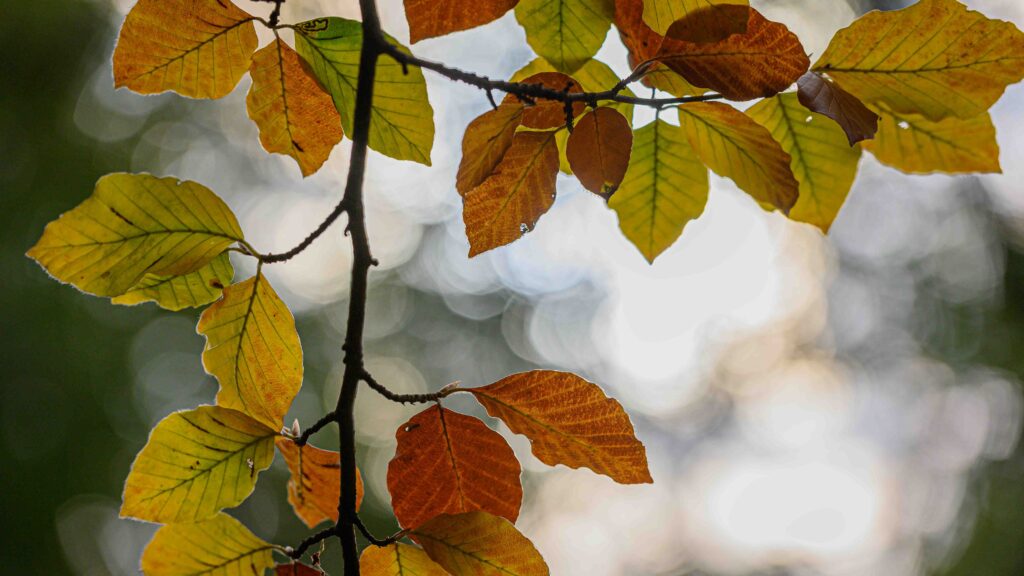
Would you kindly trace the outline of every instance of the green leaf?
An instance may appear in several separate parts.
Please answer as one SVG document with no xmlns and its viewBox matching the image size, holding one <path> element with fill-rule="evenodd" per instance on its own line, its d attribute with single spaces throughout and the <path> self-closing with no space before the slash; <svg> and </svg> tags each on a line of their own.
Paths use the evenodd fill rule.
<svg viewBox="0 0 1024 576">
<path fill-rule="evenodd" d="M 525 30 L 527 41 L 537 54 L 546 60 L 558 71 L 571 74 L 577 70 L 596 54 L 604 42 L 614 16 L 614 0 L 521 0 L 515 9 L 516 18 Z"/>
<path fill-rule="evenodd" d="M 234 243 L 243 241 L 243 234 L 236 219 L 224 202 L 211 191 L 198 183 L 143 174 L 116 173 L 104 176 L 98 181 L 91 197 L 47 226 L 41 239 L 26 255 L 38 261 L 55 279 L 72 284 L 83 291 L 100 296 L 119 296 L 131 290 L 148 274 L 171 276 L 187 274 L 203 267 Z"/>
<path fill-rule="evenodd" d="M 787 93 L 763 100 L 748 110 L 747 114 L 770 131 L 773 137 L 791 157 L 791 169 L 799 184 L 799 198 L 788 215 L 791 219 L 812 224 L 827 233 L 852 187 L 861 155 L 861 146 L 850 146 L 848 138 L 840 126 L 825 116 L 807 110 L 799 101 L 797 94 Z"/>
<path fill-rule="evenodd" d="M 609 201 L 609 205 L 618 215 L 620 227 L 624 234 L 641 252 L 650 263 L 677 240 L 687 223 L 701 215 L 707 202 L 709 191 L 708 171 L 695 153 L 682 130 L 663 121 L 658 120 L 634 131 L 633 147 L 624 181 Z"/>
<path fill-rule="evenodd" d="M 121 511 L 122 516 L 160 523 L 196 522 L 213 517 L 223 509 L 236 506 L 245 500 L 254 489 L 258 473 L 270 466 L 273 459 L 275 431 L 239 412 L 218 406 L 201 406 L 193 410 L 173 413 L 160 422 L 153 430 L 147 443 L 138 455 L 126 480 Z"/>
<path fill-rule="evenodd" d="M 426 85 L 422 72 L 418 67 L 410 66 L 404 72 L 402 65 L 387 55 L 378 59 L 374 89 L 372 119 L 369 138 L 369 147 L 385 155 L 401 160 L 410 160 L 429 166 L 434 134 L 433 110 L 428 99 Z M 361 24 L 356 21 L 334 17 L 311 20 L 300 24 L 296 27 L 296 50 L 311 66 L 314 73 L 330 94 L 340 115 L 345 133 L 352 134 L 353 130 L 357 81 L 362 38 Z M 401 46 L 390 36 L 386 36 L 387 40 L 408 54 L 408 49 Z"/>
<path fill-rule="evenodd" d="M 132 305 L 152 301 L 163 308 L 174 311 L 189 307 L 198 307 L 206 305 L 220 297 L 225 286 L 233 279 L 234 271 L 227 253 L 222 253 L 205 266 L 193 272 L 178 276 L 166 276 L 154 274 L 146 274 L 140 282 L 128 292 L 111 300 L 113 304 Z"/>
<path fill-rule="evenodd" d="M 197 327 L 198 332 L 208 338 L 202 359 L 205 370 L 216 377 L 221 385 L 216 399 L 219 405 L 241 411 L 275 431 L 283 426 L 283 419 L 301 386 L 303 372 L 302 351 L 292 314 L 260 272 L 256 276 L 225 288 L 223 297 L 204 311 Z"/>
<path fill-rule="evenodd" d="M 273 568 L 272 545 L 258 538 L 238 521 L 223 512 L 208 520 L 196 523 L 173 524 L 161 527 L 144 550 L 141 562 L 142 573 L 148 576 L 235 576 L 244 574 L 262 576 L 267 569 Z"/>
</svg>

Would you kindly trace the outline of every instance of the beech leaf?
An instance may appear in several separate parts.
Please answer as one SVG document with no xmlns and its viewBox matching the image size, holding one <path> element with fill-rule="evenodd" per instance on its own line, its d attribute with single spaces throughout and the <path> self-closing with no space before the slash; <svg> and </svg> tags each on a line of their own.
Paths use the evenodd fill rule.
<svg viewBox="0 0 1024 576">
<path fill-rule="evenodd" d="M 505 102 L 498 107 L 483 114 L 474 120 L 467 126 L 462 143 L 462 156 L 456 180 L 456 188 L 460 195 L 464 195 L 489 177 L 512 145 L 513 137 L 522 120 L 523 105 L 513 102 Z"/>
<path fill-rule="evenodd" d="M 629 66 L 634 67 L 647 62 L 649 68 L 641 81 L 644 85 L 668 92 L 679 97 L 704 94 L 707 90 L 692 85 L 679 75 L 669 70 L 661 62 L 651 61 L 658 53 L 665 37 L 651 29 L 643 20 L 643 0 L 615 0 L 615 24 L 623 44 L 627 47 Z"/>
<path fill-rule="evenodd" d="M 878 116 L 855 97 L 844 90 L 834 82 L 817 72 L 808 72 L 798 80 L 798 99 L 803 106 L 812 111 L 832 119 L 843 129 L 851 146 L 861 141 L 873 138 L 878 128 Z"/>
<path fill-rule="evenodd" d="M 404 0 L 405 13 L 409 25 L 411 42 L 415 43 L 425 39 L 441 36 L 454 32 L 471 29 L 494 21 L 516 6 L 519 0 Z"/>
<path fill-rule="evenodd" d="M 415 416 L 396 430 L 397 446 L 395 456 L 388 465 L 387 482 L 395 515 L 402 527 L 415 527 L 440 514 L 483 510 L 514 522 L 518 517 L 523 495 L 520 479 L 521 468 L 512 450 L 504 439 L 478 419 L 433 405 Z"/>
<path fill-rule="evenodd" d="M 234 576 L 242 574 L 262 575 L 266 570 L 274 567 L 272 552 L 273 546 L 260 539 L 239 522 L 226 514 L 220 513 L 210 519 L 195 523 L 170 524 L 160 528 L 144 550 L 141 562 L 141 571 L 147 576 Z"/>
<path fill-rule="evenodd" d="M 275 576 L 324 576 L 323 572 L 317 569 L 301 563 L 293 562 L 294 563 L 282 564 L 277 565 L 274 572 Z"/>
<path fill-rule="evenodd" d="M 626 172 L 629 161 L 633 138 L 630 123 L 623 115 L 611 108 L 598 108 L 584 115 L 576 125 L 574 131 L 568 138 L 566 154 L 573 171 L 585 188 L 606 198 L 611 196 L 621 183 Z"/>
<path fill-rule="evenodd" d="M 664 35 L 673 23 L 696 11 L 708 8 L 717 5 L 740 5 L 745 6 L 749 5 L 748 0 L 642 0 L 643 10 L 643 20 L 654 32 Z M 746 28 L 746 21 L 734 22 L 735 27 L 731 33 L 743 33 Z"/>
<path fill-rule="evenodd" d="M 534 456 L 549 465 L 563 464 L 572 468 L 585 467 L 623 484 L 652 483 L 643 444 L 635 436 L 628 416 L 618 402 L 607 397 L 598 386 L 574 374 L 547 370 L 535 370 L 509 376 L 489 385 L 463 390 L 472 393 L 492 417 L 501 419 L 514 433 L 523 434 L 530 440 Z"/>
<path fill-rule="evenodd" d="M 169 310 L 176 311 L 189 307 L 197 307 L 206 305 L 220 297 L 225 286 L 232 282 L 234 271 L 227 253 L 222 253 L 198 270 L 182 275 L 174 276 L 147 274 L 129 291 L 111 299 L 112 304 L 131 305 L 152 301 L 161 307 Z"/>
<path fill-rule="evenodd" d="M 359 560 L 361 576 L 448 576 L 449 573 L 431 559 L 421 548 L 400 542 L 396 542 L 383 547 L 369 546 L 364 549 Z"/>
<path fill-rule="evenodd" d="M 199 320 L 197 331 L 208 338 L 202 356 L 204 369 L 219 380 L 218 404 L 247 414 L 274 430 L 280 430 L 287 412 L 302 383 L 302 351 L 292 315 L 262 274 L 225 288 L 222 298 L 205 310 Z"/>
<path fill-rule="evenodd" d="M 114 87 L 126 87 L 141 94 L 155 94 L 171 90 L 192 98 L 220 98 L 231 92 L 249 68 L 258 43 L 252 16 L 228 0 L 139 0 L 130 11 L 121 29 L 113 57 Z"/>
<path fill-rule="evenodd" d="M 995 128 L 988 112 L 969 119 L 950 117 L 940 121 L 932 121 L 920 115 L 897 115 L 882 113 L 879 131 L 875 139 L 863 144 L 880 162 L 908 173 L 919 174 L 943 173 L 952 174 L 985 173 L 1002 173 Z"/>
<path fill-rule="evenodd" d="M 524 111 L 521 123 L 526 127 L 539 130 L 557 129 L 566 126 L 565 106 L 562 101 L 543 99 L 536 99 L 535 104 L 527 105 Z M 546 88 L 557 91 L 567 91 L 571 93 L 579 93 L 583 91 L 580 83 L 570 76 L 559 72 L 540 72 L 519 81 L 528 84 L 539 84 Z M 573 107 L 574 118 L 580 116 L 584 111 L 586 105 L 582 102 L 574 102 Z M 519 99 L 512 94 L 508 94 L 503 101 L 504 105 L 519 103 Z"/>
<path fill-rule="evenodd" d="M 326 520 L 338 522 L 338 505 L 341 489 L 341 473 L 340 456 L 339 452 L 324 450 L 307 444 L 301 447 L 291 439 L 282 437 L 276 439 L 276 444 L 288 467 L 291 475 L 287 485 L 288 500 L 296 514 L 310 529 Z M 357 469 L 356 480 L 356 512 L 360 507 L 365 493 L 361 477 Z"/>
<path fill-rule="evenodd" d="M 596 54 L 604 42 L 614 16 L 614 0 L 520 0 L 515 9 L 516 18 L 525 31 L 527 41 L 536 53 L 547 61 L 558 71 L 572 74 Z"/>
<path fill-rule="evenodd" d="M 115 173 L 100 178 L 92 195 L 78 206 L 47 225 L 42 237 L 26 254 L 37 261 L 56 279 L 70 283 L 83 291 L 100 296 L 119 296 L 133 289 L 147 275 L 176 276 L 190 273 L 203 267 L 234 243 L 243 240 L 242 230 L 227 205 L 211 191 L 198 183 L 143 174 Z"/>
<path fill-rule="evenodd" d="M 410 531 L 411 535 L 419 541 L 430 558 L 454 576 L 548 576 L 549 569 L 534 545 L 506 519 L 480 511 L 475 511 L 454 515 L 441 515 Z"/>
</svg>

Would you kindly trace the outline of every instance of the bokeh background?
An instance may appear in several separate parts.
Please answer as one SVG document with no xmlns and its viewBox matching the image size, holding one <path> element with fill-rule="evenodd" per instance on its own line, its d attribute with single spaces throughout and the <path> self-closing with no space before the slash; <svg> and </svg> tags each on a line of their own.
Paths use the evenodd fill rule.
<svg viewBox="0 0 1024 576">
<path fill-rule="evenodd" d="M 472 387 L 533 366 L 573 370 L 601 384 L 626 406 L 648 451 L 655 484 L 623 487 L 590 472 L 540 466 L 521 437 L 507 436 L 524 463 L 525 504 L 519 526 L 536 543 L 556 575 L 747 575 L 1018 576 L 1024 573 L 1024 456 L 1019 439 L 1024 409 L 1024 87 L 1012 86 L 994 110 L 1005 175 L 908 177 L 865 157 L 855 188 L 829 236 L 761 210 L 727 180 L 715 178 L 708 209 L 652 267 L 621 235 L 614 214 L 569 178 L 560 178 L 558 201 L 533 232 L 512 246 L 469 260 L 454 181 L 463 129 L 489 106 L 481 93 L 426 75 L 438 126 L 432 169 L 372 155 L 367 188 L 371 240 L 382 266 L 373 273 L 367 333 L 369 366 L 378 379 L 400 391 L 427 391 L 457 380 Z M 137 574 L 138 557 L 156 527 L 117 518 L 122 480 L 153 424 L 172 411 L 212 401 L 217 384 L 202 371 L 196 311 L 169 314 L 149 304 L 125 309 L 57 284 L 23 255 L 47 222 L 89 196 L 96 178 L 110 171 L 145 171 L 203 182 L 228 200 L 256 245 L 268 252 L 290 247 L 318 222 L 340 196 L 349 145 L 339 146 L 323 170 L 304 181 L 291 159 L 264 154 L 243 105 L 248 79 L 223 101 L 191 101 L 172 95 L 146 97 L 112 89 L 110 55 L 129 0 L 7 0 L 0 9 L 0 213 L 3 387 L 0 391 L 0 564 L 8 574 Z M 307 376 L 292 413 L 307 425 L 336 403 L 351 251 L 337 225 L 319 243 L 296 259 L 268 270 L 271 281 L 297 314 Z M 364 513 L 375 532 L 392 533 L 385 474 L 397 427 L 419 408 L 391 405 L 368 390 L 358 398 L 359 460 L 368 486 Z M 416 45 L 417 54 L 504 78 L 533 58 L 512 15 L 484 28 Z M 789 23 L 812 54 L 821 54 L 832 33 L 871 7 L 896 8 L 901 2 L 752 0 L 768 17 Z M 306 532 L 285 503 L 286 471 L 279 457 L 248 502 L 233 512 L 264 539 L 294 545 Z M 288 0 L 285 22 L 323 15 L 357 16 L 352 0 Z M 1024 27 L 1024 4 L 1017 0 L 968 0 L 969 6 Z M 400 0 L 380 0 L 385 27 L 400 40 L 408 38 Z M 598 57 L 625 74 L 624 50 L 613 32 Z M 329 573 L 341 574 L 334 542 L 324 556 Z M 473 401 L 452 397 L 450 406 L 483 415 Z M 243 8 L 264 16 L 270 6 L 238 0 Z M 238 259 L 236 280 L 252 274 L 251 264 Z M 319 446 L 336 447 L 333 431 L 317 437 Z M 637 110 L 638 127 L 652 114 Z"/>
</svg>

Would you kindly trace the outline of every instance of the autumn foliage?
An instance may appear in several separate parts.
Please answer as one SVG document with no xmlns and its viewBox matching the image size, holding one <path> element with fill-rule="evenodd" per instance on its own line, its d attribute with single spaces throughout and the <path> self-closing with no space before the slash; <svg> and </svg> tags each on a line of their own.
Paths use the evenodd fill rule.
<svg viewBox="0 0 1024 576">
<path fill-rule="evenodd" d="M 331 16 L 288 25 L 252 15 L 228 0 L 138 0 L 123 23 L 114 56 L 114 84 L 145 95 L 171 91 L 193 98 L 219 98 L 231 92 L 247 72 L 253 80 L 245 104 L 265 150 L 293 157 L 303 177 L 316 173 L 345 135 L 389 157 L 430 165 L 435 127 L 423 70 L 478 86 L 494 105 L 466 127 L 453 194 L 461 195 L 470 257 L 510 244 L 528 233 L 542 234 L 564 171 L 616 213 L 623 235 L 651 262 L 677 241 L 688 222 L 700 216 L 709 197 L 709 171 L 731 180 L 764 208 L 828 231 L 846 199 L 865 149 L 885 164 L 909 173 L 999 172 L 995 129 L 987 112 L 1008 86 L 1024 78 L 1024 34 L 1008 23 L 989 19 L 954 0 L 921 0 L 903 11 L 871 12 L 836 34 L 827 50 L 813 64 L 794 32 L 739 0 L 404 0 L 412 43 L 480 26 L 513 10 L 538 58 L 503 83 L 418 58 L 374 25 Z M 162 525 L 142 556 L 142 571 L 153 576 L 251 573 L 318 574 L 319 567 L 297 563 L 308 549 L 264 542 L 224 511 L 245 501 L 278 451 L 292 472 L 286 497 L 307 527 L 332 526 L 320 540 L 355 524 L 363 486 L 356 470 L 342 470 L 345 455 L 308 445 L 309 434 L 344 415 L 330 414 L 306 432 L 284 420 L 303 382 L 303 355 L 293 316 L 261 270 L 288 257 L 259 251 L 221 198 L 200 183 L 150 175 L 118 173 L 100 177 L 90 198 L 49 224 L 29 254 L 56 279 L 121 305 L 152 301 L 166 310 L 205 306 L 197 330 L 206 340 L 202 365 L 220 383 L 214 404 L 171 414 L 155 427 L 126 478 L 121 514 Z M 446 408 L 443 399 L 457 392 L 473 396 L 492 418 L 529 439 L 535 458 L 546 464 L 588 469 L 623 484 L 652 483 L 644 447 L 621 405 L 580 375 L 544 370 L 515 374 L 483 387 L 444 387 L 434 393 L 407 398 L 391 394 L 348 357 L 359 379 L 396 401 L 428 405 L 399 428 L 386 480 L 401 532 L 366 548 L 358 564 L 365 575 L 544 575 L 549 570 L 535 546 L 515 528 L 523 498 L 520 464 L 504 437 L 483 420 Z M 594 57 L 613 26 L 627 49 L 633 73 L 623 80 Z M 359 65 L 367 45 L 375 48 L 371 107 L 364 118 L 358 102 L 367 77 Z M 235 282 L 228 252 L 258 260 L 255 276 Z M 635 127 L 634 106 L 654 107 L 655 120 Z M 355 478 L 355 506 L 345 506 L 344 478 Z M 273 30 L 271 43 L 258 47 L 256 23 Z M 344 211 L 361 219 L 344 201 L 323 227 Z M 650 99 L 636 96 L 646 86 L 661 91 Z M 755 102 L 741 108 L 722 101 Z"/>
</svg>

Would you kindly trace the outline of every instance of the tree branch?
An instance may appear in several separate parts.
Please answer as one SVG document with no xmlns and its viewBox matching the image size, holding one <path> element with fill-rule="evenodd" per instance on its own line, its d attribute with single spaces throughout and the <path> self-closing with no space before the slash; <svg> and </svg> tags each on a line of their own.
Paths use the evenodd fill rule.
<svg viewBox="0 0 1024 576">
<path fill-rule="evenodd" d="M 447 386 L 438 391 L 433 393 L 413 394 L 399 394 L 391 391 L 383 385 L 377 382 L 369 372 L 364 369 L 361 379 L 369 385 L 374 390 L 389 400 L 399 403 L 424 403 L 435 402 L 451 393 L 455 388 Z"/>
<path fill-rule="evenodd" d="M 357 527 L 366 539 L 368 541 L 372 544 L 379 547 L 386 546 L 398 541 L 405 536 L 406 531 L 402 530 L 384 539 L 377 538 L 367 529 L 358 516 L 356 516 L 355 522 Z"/>
<path fill-rule="evenodd" d="M 305 539 L 293 550 L 288 553 L 290 557 L 297 560 L 303 556 L 308 549 L 318 543 L 327 539 L 336 534 L 337 530 L 337 526 L 331 526 Z"/>
<path fill-rule="evenodd" d="M 310 437 L 318 432 L 328 424 L 335 422 L 337 419 L 337 414 L 333 411 L 324 416 L 309 428 L 302 432 L 300 436 L 296 438 L 293 438 L 294 443 L 301 447 L 307 444 Z"/>
</svg>

